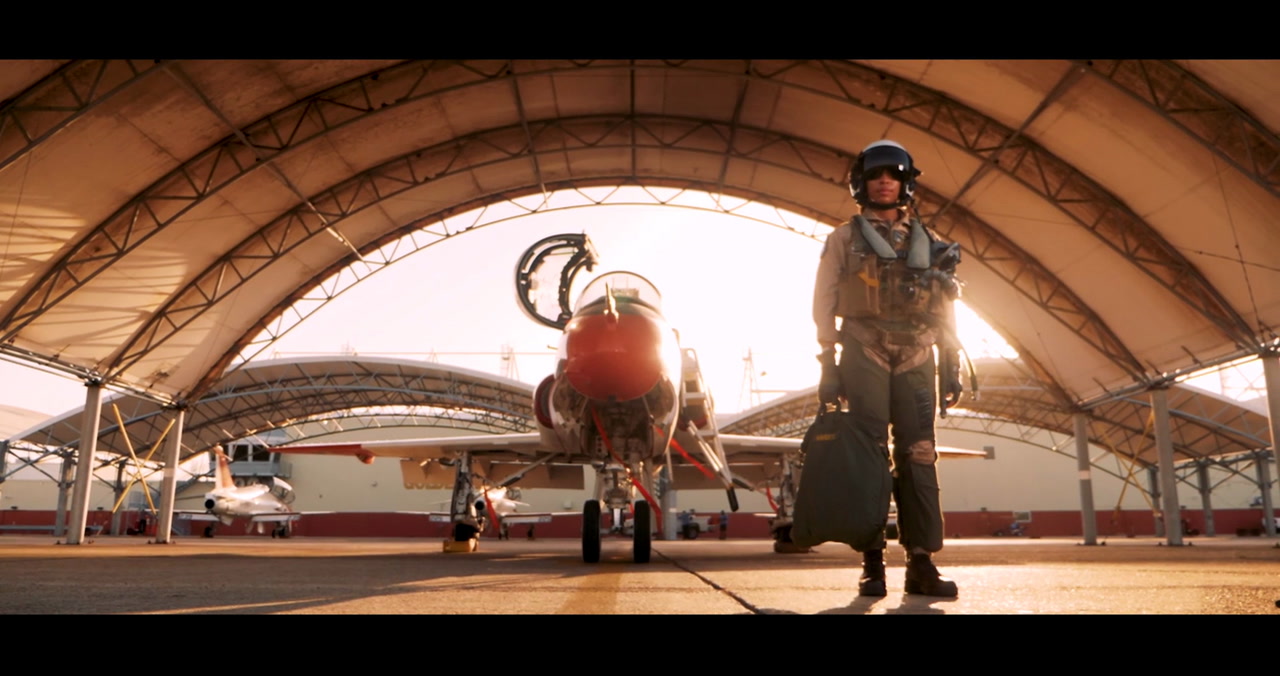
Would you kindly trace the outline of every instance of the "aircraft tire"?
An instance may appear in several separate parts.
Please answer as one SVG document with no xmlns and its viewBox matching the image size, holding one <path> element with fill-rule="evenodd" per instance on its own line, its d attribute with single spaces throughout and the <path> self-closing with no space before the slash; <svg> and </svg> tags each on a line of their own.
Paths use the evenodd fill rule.
<svg viewBox="0 0 1280 676">
<path fill-rule="evenodd" d="M 583 560 L 587 563 L 599 563 L 601 550 L 601 535 L 600 531 L 601 515 L 600 501 L 592 499 L 585 502 L 583 512 L 582 549 Z"/>
<path fill-rule="evenodd" d="M 474 527 L 465 523 L 458 522 L 454 524 L 453 535 L 454 542 L 465 542 L 474 538 L 480 532 Z"/>
<path fill-rule="evenodd" d="M 634 503 L 633 540 L 633 559 L 635 563 L 649 563 L 651 556 L 651 508 L 647 501 L 641 500 Z"/>
</svg>

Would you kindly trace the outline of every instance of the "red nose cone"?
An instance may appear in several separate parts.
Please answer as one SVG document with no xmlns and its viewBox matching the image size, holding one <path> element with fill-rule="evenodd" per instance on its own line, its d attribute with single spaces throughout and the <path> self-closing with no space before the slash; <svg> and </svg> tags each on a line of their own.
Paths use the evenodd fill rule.
<svg viewBox="0 0 1280 676">
<path fill-rule="evenodd" d="M 634 314 L 623 314 L 618 316 L 595 315 L 575 318 L 566 327 L 566 354 L 565 375 L 573 388 L 585 396 L 595 399 L 624 401 L 642 397 L 657 385 L 663 374 L 663 364 L 659 354 L 662 340 L 658 325 L 651 318 Z"/>
</svg>

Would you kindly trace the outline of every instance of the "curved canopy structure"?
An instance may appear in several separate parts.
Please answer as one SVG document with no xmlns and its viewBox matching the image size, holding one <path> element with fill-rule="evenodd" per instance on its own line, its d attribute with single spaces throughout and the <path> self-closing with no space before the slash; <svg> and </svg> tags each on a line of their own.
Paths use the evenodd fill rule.
<svg viewBox="0 0 1280 676">
<path fill-rule="evenodd" d="M 1089 409 L 1225 360 L 1272 351 L 1280 319 L 1280 147 L 1280 61 L 789 61 L 785 60 L 203 61 L 0 61 L 0 306 L 0 351 L 164 401 L 190 403 L 208 396 L 225 371 L 298 320 L 297 301 L 313 290 L 343 283 L 339 273 L 359 260 L 364 271 L 394 259 L 399 238 L 442 239 L 467 232 L 454 216 L 493 202 L 529 198 L 534 211 L 553 190 L 629 185 L 689 188 L 775 205 L 835 227 L 854 211 L 844 176 L 858 150 L 881 137 L 903 142 L 922 169 L 918 206 L 925 221 L 964 249 L 965 298 L 1017 351 L 1058 410 Z"/>
<path fill-rule="evenodd" d="M 1271 447 L 1268 417 L 1215 394 L 1185 385 L 1172 385 L 1168 392 L 1171 443 L 1175 461 L 1197 460 L 1253 453 Z M 1053 394 L 1015 361 L 981 360 L 976 367 L 979 378 L 979 397 L 966 397 L 949 417 L 938 421 L 938 428 L 970 429 L 1002 423 L 1013 423 L 1072 437 L 1075 433 L 1073 416 L 1079 412 L 1057 402 Z M 1150 467 L 1158 464 L 1158 450 L 1153 439 L 1153 405 L 1147 396 L 1127 396 L 1110 400 L 1090 409 L 1089 443 Z M 817 387 L 801 391 L 732 416 L 720 425 L 725 433 L 752 435 L 802 437 L 818 412 Z"/>
<path fill-rule="evenodd" d="M 443 427 L 490 433 L 533 431 L 532 386 L 493 375 L 456 367 L 415 361 L 370 357 L 317 357 L 311 358 L 255 362 L 228 375 L 184 413 L 180 461 L 230 442 L 281 429 L 288 439 L 316 438 L 364 427 Z M 153 400 L 135 395 L 120 395 L 104 400 L 96 451 L 143 456 L 160 445 L 173 424 L 173 412 Z M 77 409 L 16 436 L 13 440 L 45 448 L 81 448 L 83 441 L 83 413 Z"/>
</svg>

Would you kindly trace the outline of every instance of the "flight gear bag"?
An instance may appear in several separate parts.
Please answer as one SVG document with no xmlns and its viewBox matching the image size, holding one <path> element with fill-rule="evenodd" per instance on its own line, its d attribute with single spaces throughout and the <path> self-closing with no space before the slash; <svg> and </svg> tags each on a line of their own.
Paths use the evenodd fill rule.
<svg viewBox="0 0 1280 676">
<path fill-rule="evenodd" d="M 840 397 L 844 396 L 841 378 L 836 359 L 834 348 L 828 348 L 817 356 L 821 366 L 820 379 L 818 394 L 819 403 L 823 405 L 832 404 L 837 404 Z"/>
<path fill-rule="evenodd" d="M 883 532 L 887 524 L 892 485 L 892 479 L 886 450 L 868 434 L 858 429 L 850 413 L 823 409 L 807 431 L 801 446 L 802 464 L 790 536 L 795 545 L 807 547 L 827 542 L 842 542 L 860 552 L 883 546 Z"/>
<path fill-rule="evenodd" d="M 910 236 L 905 248 L 899 251 L 875 230 L 865 217 L 856 214 L 852 224 L 856 226 L 851 248 L 846 253 L 844 268 L 837 292 L 837 314 L 844 317 L 863 318 L 901 319 L 929 312 L 933 308 L 935 291 L 941 291 L 950 300 L 958 296 L 958 286 L 953 276 L 955 265 L 959 259 L 959 245 L 940 242 L 925 229 L 917 218 L 909 220 Z"/>
</svg>

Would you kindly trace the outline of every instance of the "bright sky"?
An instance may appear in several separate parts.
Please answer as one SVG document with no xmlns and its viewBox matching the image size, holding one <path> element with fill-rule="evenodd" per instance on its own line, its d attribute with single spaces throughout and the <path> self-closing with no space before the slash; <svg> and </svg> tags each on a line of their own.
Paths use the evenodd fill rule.
<svg viewBox="0 0 1280 676">
<path fill-rule="evenodd" d="M 559 332 L 527 318 L 516 301 L 515 270 L 522 252 L 546 235 L 587 232 L 600 256 L 596 269 L 579 273 L 575 290 L 605 271 L 628 270 L 650 279 L 663 294 L 664 314 L 681 335 L 682 345 L 696 350 L 719 413 L 731 413 L 776 396 L 777 392 L 814 386 L 819 376 L 811 311 L 812 286 L 821 243 L 786 230 L 746 218 L 675 207 L 606 205 L 536 214 L 489 225 L 433 245 L 386 268 L 348 290 L 283 337 L 259 359 L 349 351 L 370 355 L 428 359 L 508 376 L 534 385 L 552 370 Z M 80 382 L 0 360 L 0 403 L 55 415 L 83 405 L 84 389 Z M 994 336 L 975 315 L 961 311 L 961 336 L 974 358 L 984 351 L 981 342 Z M 746 356 L 753 356 L 755 383 L 748 378 Z M 515 353 L 514 367 L 500 357 L 508 349 Z M 753 398 L 751 388 L 766 391 Z"/>
</svg>

